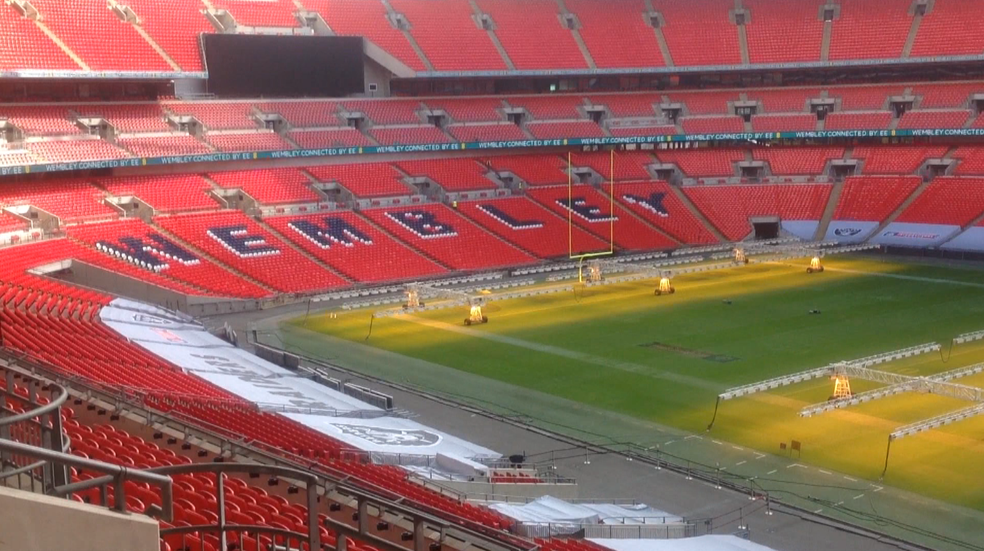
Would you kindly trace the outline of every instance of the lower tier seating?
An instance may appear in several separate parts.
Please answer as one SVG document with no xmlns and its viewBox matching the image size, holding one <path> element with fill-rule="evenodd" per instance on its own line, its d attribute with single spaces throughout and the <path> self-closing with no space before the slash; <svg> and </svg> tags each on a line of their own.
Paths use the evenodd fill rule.
<svg viewBox="0 0 984 551">
<path fill-rule="evenodd" d="M 655 162 L 649 154 L 642 152 L 618 152 L 613 155 L 608 152 L 600 152 L 596 153 L 574 153 L 571 157 L 571 162 L 574 167 L 589 167 L 602 176 L 606 182 L 611 180 L 613 175 L 615 181 L 638 180 L 647 180 L 651 177 L 645 167 Z"/>
<path fill-rule="evenodd" d="M 566 160 L 554 155 L 504 155 L 485 158 L 480 161 L 499 172 L 508 172 L 518 177 L 530 186 L 566 183 L 568 179 L 568 168 Z"/>
<path fill-rule="evenodd" d="M 612 198 L 608 197 L 590 186 L 579 184 L 570 189 L 566 186 L 538 187 L 529 189 L 528 194 L 536 201 L 606 241 L 614 241 L 616 247 L 626 250 L 652 250 L 674 248 L 676 243 L 648 226 L 616 203 L 612 210 Z"/>
<path fill-rule="evenodd" d="M 158 212 L 176 212 L 200 210 L 215 210 L 219 204 L 208 195 L 211 187 L 205 179 L 198 175 L 174 175 L 172 176 L 143 176 L 108 178 L 99 180 L 98 184 L 113 196 L 119 197 L 134 196 Z"/>
<path fill-rule="evenodd" d="M 753 159 L 768 162 L 773 174 L 782 175 L 821 175 L 828 161 L 843 158 L 845 149 L 837 147 L 789 147 L 787 148 L 758 148 L 753 150 Z"/>
<path fill-rule="evenodd" d="M 908 196 L 923 182 L 919 176 L 857 176 L 846 179 L 833 219 L 837 220 L 882 222 L 903 203 Z"/>
<path fill-rule="evenodd" d="M 402 175 L 388 163 L 365 163 L 361 164 L 327 165 L 310 167 L 305 169 L 320 182 L 328 183 L 335 182 L 358 197 L 406 196 L 412 194 L 413 190 L 401 180 Z"/>
<path fill-rule="evenodd" d="M 655 153 L 660 162 L 675 164 L 686 175 L 693 178 L 715 176 L 736 176 L 736 162 L 745 160 L 745 153 L 739 149 L 716 149 L 712 150 L 694 149 L 678 149 L 676 150 L 660 150 Z"/>
<path fill-rule="evenodd" d="M 510 197 L 481 201 L 460 202 L 458 208 L 463 214 L 476 223 L 535 256 L 542 258 L 555 258 L 584 253 L 606 251 L 610 250 L 610 243 L 597 237 L 576 226 L 571 232 L 567 221 L 534 202 L 524 197 Z"/>
<path fill-rule="evenodd" d="M 976 178 L 940 177 L 934 180 L 895 221 L 902 222 L 937 224 L 946 224 L 964 226 L 969 224 L 984 212 L 984 179 Z"/>
<path fill-rule="evenodd" d="M 781 220 L 820 220 L 827 203 L 831 189 L 831 185 L 813 184 L 803 184 L 783 185 L 772 184 L 768 185 L 724 185 L 690 186 L 683 188 L 685 194 L 694 204 L 729 240 L 736 241 L 742 240 L 752 232 L 752 227 L 749 221 L 750 217 L 777 217 Z"/>
<path fill-rule="evenodd" d="M 944 146 L 859 146 L 854 149 L 852 157 L 864 161 L 861 171 L 865 174 L 910 174 L 915 172 L 927 158 L 938 158 L 943 156 L 948 148 Z"/>
<path fill-rule="evenodd" d="M 242 171 L 209 172 L 210 179 L 223 188 L 230 189 L 236 188 L 241 189 L 262 204 L 314 203 L 320 201 L 321 197 L 309 187 L 310 181 L 303 173 L 296 169 L 289 168 Z"/>
<path fill-rule="evenodd" d="M 224 211 L 215 213 L 179 215 L 156 217 L 154 221 L 159 226 L 242 273 L 278 291 L 286 293 L 308 292 L 335 288 L 347 284 L 344 280 L 315 263 L 238 211 Z"/>
<path fill-rule="evenodd" d="M 487 178 L 488 168 L 481 165 L 472 158 L 465 158 L 461 159 L 445 159 L 410 161 L 402 161 L 394 164 L 397 168 L 412 177 L 428 177 L 447 191 L 451 192 L 485 189 L 495 189 L 496 185 L 491 179 Z"/>
<path fill-rule="evenodd" d="M 388 207 L 363 211 L 362 214 L 384 229 L 443 265 L 454 270 L 470 270 L 487 269 L 535 263 L 536 259 L 473 224 L 448 207 L 437 204 L 425 204 L 409 207 Z"/>
<path fill-rule="evenodd" d="M 715 243 L 719 240 L 700 222 L 683 202 L 673 192 L 665 182 L 648 182 L 646 183 L 624 183 L 616 185 L 616 199 L 626 208 L 647 220 L 651 224 L 686 245 L 698 245 Z"/>
<path fill-rule="evenodd" d="M 104 193 L 83 179 L 70 179 L 69 178 L 31 182 L 10 182 L 0 186 L 0 205 L 6 206 L 29 205 L 59 217 L 64 222 L 71 222 L 87 220 L 114 218 L 118 216 L 117 212 L 104 204 Z"/>
<path fill-rule="evenodd" d="M 265 222 L 283 236 L 317 257 L 337 271 L 358 282 L 396 281 L 437 275 L 446 272 L 444 268 L 425 258 L 352 212 L 328 212 L 323 214 L 282 216 L 266 218 Z"/>
<path fill-rule="evenodd" d="M 203 257 L 194 253 L 181 243 L 168 238 L 138 219 L 131 218 L 112 222 L 74 226 L 68 229 L 68 237 L 83 244 L 97 254 L 89 254 L 80 260 L 91 261 L 100 255 L 104 256 L 99 265 L 120 272 L 119 263 L 127 266 L 127 275 L 185 293 L 242 298 L 258 298 L 271 295 L 271 293 L 243 279 Z"/>
</svg>

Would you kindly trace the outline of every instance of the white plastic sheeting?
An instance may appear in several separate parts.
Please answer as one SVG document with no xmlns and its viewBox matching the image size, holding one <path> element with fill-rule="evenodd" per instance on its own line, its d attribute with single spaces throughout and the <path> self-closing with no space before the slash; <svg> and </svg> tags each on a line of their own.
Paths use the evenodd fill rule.
<svg viewBox="0 0 984 551">
<path fill-rule="evenodd" d="M 942 248 L 946 249 L 970 251 L 984 251 L 984 227 L 973 227 L 968 229 L 948 242 L 943 244 Z"/>
<path fill-rule="evenodd" d="M 799 220 L 783 220 L 780 225 L 783 230 L 801 239 L 811 241 L 813 240 L 815 233 L 819 225 L 819 221 Z"/>
<path fill-rule="evenodd" d="M 421 424 L 409 419 L 389 417 L 367 418 L 333 417 L 293 413 L 283 415 L 308 427 L 370 453 L 376 463 L 398 464 L 437 467 L 437 454 L 470 459 L 497 459 L 501 457 L 499 453 Z"/>
<path fill-rule="evenodd" d="M 590 538 L 589 541 L 615 551 L 774 551 L 770 548 L 732 535 L 707 535 L 698 537 L 667 540 L 626 539 L 598 539 Z"/>
<path fill-rule="evenodd" d="M 372 415 L 382 415 L 382 410 L 319 384 L 238 348 L 210 334 L 201 326 L 176 314 L 146 304 L 117 299 L 99 312 L 102 322 L 129 340 L 161 358 L 249 401 L 271 410 L 328 413 L 334 415 L 364 411 Z"/>
<path fill-rule="evenodd" d="M 587 524 L 661 524 L 682 522 L 682 518 L 650 507 L 644 504 L 632 505 L 599 504 L 593 503 L 574 504 L 548 495 L 525 504 L 501 503 L 494 503 L 489 506 L 506 516 L 521 522 L 582 525 Z"/>
<path fill-rule="evenodd" d="M 829 225 L 826 233 L 825 240 L 846 244 L 859 243 L 865 240 L 881 223 L 873 221 L 862 221 L 832 220 Z"/>
<path fill-rule="evenodd" d="M 893 222 L 871 239 L 872 243 L 880 244 L 924 248 L 938 245 L 960 230 L 960 226 L 950 225 L 907 223 Z"/>
</svg>

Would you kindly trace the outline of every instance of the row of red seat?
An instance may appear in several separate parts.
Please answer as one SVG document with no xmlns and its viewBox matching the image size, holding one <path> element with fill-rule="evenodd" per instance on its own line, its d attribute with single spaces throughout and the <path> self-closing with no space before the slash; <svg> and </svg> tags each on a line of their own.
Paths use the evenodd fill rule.
<svg viewBox="0 0 984 551">
<path fill-rule="evenodd" d="M 138 24 L 126 24 L 94 0 L 86 0 L 69 5 L 53 0 L 32 1 L 59 40 L 90 69 L 104 71 L 174 71 L 174 67 L 133 27 L 139 25 L 182 71 L 203 71 L 197 36 L 215 31 L 195 0 L 177 0 L 164 7 L 149 0 L 129 0 L 127 4 L 138 16 Z M 319 13 L 336 34 L 364 36 L 416 71 L 429 69 L 408 40 L 410 35 L 435 71 L 507 71 L 507 61 L 497 51 L 489 34 L 474 23 L 474 10 L 466 0 L 395 0 L 387 4 L 378 0 L 312 0 L 303 7 Z M 589 69 L 588 59 L 581 51 L 559 5 L 548 0 L 480 0 L 475 8 L 492 19 L 494 34 L 517 70 Z M 595 66 L 605 68 L 662 67 L 668 65 L 651 24 L 648 6 L 641 0 L 616 0 L 601 7 L 589 0 L 574 0 L 565 5 Z M 659 15 L 659 26 L 674 66 L 737 65 L 743 62 L 732 0 L 706 0 L 694 6 L 682 6 L 671 0 L 656 0 L 651 6 Z M 749 62 L 753 64 L 820 61 L 823 29 L 822 0 L 813 0 L 787 5 L 750 0 L 743 5 Z M 831 23 L 830 60 L 900 58 L 914 18 L 907 0 L 845 0 Z M 984 48 L 973 0 L 937 0 L 919 25 L 910 54 L 912 58 L 980 53 Z M 82 69 L 65 51 L 11 6 L 5 6 L 0 21 L 4 34 L 32 47 L 6 49 L 0 63 L 2 69 Z M 295 28 L 302 25 L 297 6 L 290 1 L 244 2 L 226 1 L 212 3 L 215 8 L 227 10 L 240 26 Z M 407 33 L 393 27 L 391 20 L 398 12 L 409 24 Z M 548 50 L 534 37 L 551 43 Z"/>
</svg>

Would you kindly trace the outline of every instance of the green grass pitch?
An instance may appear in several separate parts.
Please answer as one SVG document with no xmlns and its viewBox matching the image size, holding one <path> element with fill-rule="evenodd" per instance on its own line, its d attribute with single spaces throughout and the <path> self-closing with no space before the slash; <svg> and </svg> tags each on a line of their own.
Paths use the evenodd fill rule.
<svg viewBox="0 0 984 551">
<path fill-rule="evenodd" d="M 806 275 L 804 263 L 758 265 L 675 278 L 676 295 L 653 297 L 654 281 L 579 289 L 575 295 L 569 292 L 491 303 L 486 309 L 490 324 L 464 328 L 464 307 L 376 320 L 369 340 L 365 344 L 518 387 L 522 387 L 647 421 L 702 434 L 711 418 L 717 393 L 727 388 L 827 364 L 929 342 L 944 342 L 944 356 L 956 334 L 984 329 L 984 273 L 971 269 L 873 260 L 827 258 L 825 274 Z M 971 405 L 938 396 L 909 393 L 806 419 L 796 415 L 802 407 L 828 399 L 832 382 L 819 380 L 722 403 L 711 437 L 768 453 L 779 453 L 778 444 L 794 439 L 805 443 L 802 462 L 872 481 L 882 473 L 888 433 L 901 425 Z M 984 420 L 983 416 L 894 442 L 886 484 L 984 511 Z M 367 334 L 369 310 L 292 320 L 284 332 L 314 331 L 362 344 Z M 969 344 L 955 347 L 946 364 L 937 353 L 877 367 L 902 373 L 928 375 L 984 361 L 984 346 Z M 967 385 L 984 386 L 984 374 L 958 381 Z M 872 383 L 853 381 L 854 392 L 874 388 Z M 400 377 L 414 383 L 414 373 L 407 369 Z M 535 414 L 536 403 L 526 413 Z"/>
</svg>

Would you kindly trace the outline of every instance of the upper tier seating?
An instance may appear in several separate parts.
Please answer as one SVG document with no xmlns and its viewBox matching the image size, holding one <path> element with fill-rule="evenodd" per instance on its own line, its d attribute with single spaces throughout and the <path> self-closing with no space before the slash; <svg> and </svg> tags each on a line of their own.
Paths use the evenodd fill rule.
<svg viewBox="0 0 984 551">
<path fill-rule="evenodd" d="M 347 127 L 338 129 L 324 130 L 299 130 L 290 132 L 287 136 L 301 147 L 311 149 L 341 147 L 356 147 L 373 145 L 371 141 L 363 134 L 354 128 Z"/>
<path fill-rule="evenodd" d="M 565 183 L 568 181 L 568 169 L 566 161 L 557 156 L 549 155 L 503 155 L 499 156 L 493 156 L 483 160 L 484 163 L 501 172 L 510 172 L 517 176 L 531 186 Z"/>
<path fill-rule="evenodd" d="M 79 0 L 68 2 L 61 0 L 32 0 L 31 4 L 42 14 L 44 23 L 63 43 L 80 57 L 90 69 L 97 71 L 145 71 L 172 72 L 172 68 L 131 25 L 122 22 L 99 0 Z"/>
<path fill-rule="evenodd" d="M 733 10 L 736 4 L 731 0 L 698 0 L 684 3 L 677 0 L 652 0 L 653 8 L 662 15 L 666 22 L 661 27 L 675 65 L 729 65 L 742 63 L 737 27 L 729 20 L 729 10 Z"/>
<path fill-rule="evenodd" d="M 203 123 L 207 130 L 246 129 L 257 128 L 257 123 L 252 117 L 252 104 L 245 102 L 165 102 L 165 106 L 168 110 L 177 115 L 187 115 L 194 116 Z"/>
<path fill-rule="evenodd" d="M 584 107 L 583 97 L 576 95 L 543 95 L 539 96 L 510 96 L 505 99 L 511 107 L 524 108 L 537 120 L 556 119 L 584 119 L 583 115 L 578 111 L 578 107 Z"/>
<path fill-rule="evenodd" d="M 215 8 L 228 10 L 240 26 L 279 27 L 299 27 L 299 22 L 293 14 L 298 9 L 291 0 L 264 0 L 259 2 L 253 1 L 231 0 L 210 0 Z"/>
<path fill-rule="evenodd" d="M 576 254 L 606 251 L 610 250 L 610 243 L 597 237 L 578 227 L 570 230 L 567 221 L 525 197 L 509 197 L 480 201 L 469 201 L 459 203 L 458 207 L 461 213 L 480 225 L 537 257 L 546 258 L 568 257 L 571 253 Z"/>
<path fill-rule="evenodd" d="M 678 132 L 676 126 L 672 125 L 657 125 L 655 126 L 636 126 L 614 127 L 609 127 L 609 131 L 611 135 L 616 137 L 637 136 L 645 136 L 672 135 Z"/>
<path fill-rule="evenodd" d="M 868 58 L 872 59 L 887 58 L 895 59 L 901 58 L 909 30 L 912 24 L 912 16 L 907 12 L 912 4 L 909 0 L 840 0 L 840 17 L 833 22 L 829 53 L 829 60 L 838 60 Z"/>
<path fill-rule="evenodd" d="M 527 139 L 521 128 L 512 123 L 506 122 L 501 123 L 480 125 L 449 125 L 446 129 L 455 139 L 461 142 L 488 141 L 519 141 Z"/>
<path fill-rule="evenodd" d="M 961 175 L 984 175 L 984 147 L 978 146 L 961 146 L 951 156 L 960 161 L 956 169 L 956 174 Z"/>
<path fill-rule="evenodd" d="M 689 150 L 660 150 L 655 153 L 660 162 L 676 164 L 687 176 L 695 178 L 710 176 L 736 176 L 736 162 L 745 160 L 744 152 L 739 149 L 717 149 L 711 150 L 691 149 Z"/>
<path fill-rule="evenodd" d="M 402 175 L 387 163 L 361 163 L 359 164 L 331 165 L 309 167 L 305 169 L 320 182 L 337 182 L 346 189 L 358 197 L 371 197 L 402 196 L 411 195 L 414 191 L 402 181 Z"/>
<path fill-rule="evenodd" d="M 412 127 L 378 127 L 374 128 L 369 131 L 370 135 L 381 145 L 401 145 L 447 143 L 452 141 L 440 128 L 433 126 L 414 126 Z"/>
<path fill-rule="evenodd" d="M 278 134 L 272 131 L 258 131 L 258 132 L 223 134 L 209 134 L 205 137 L 218 151 L 230 152 L 273 151 L 294 149 L 292 145 L 287 142 Z"/>
<path fill-rule="evenodd" d="M 31 205 L 59 217 L 64 222 L 72 222 L 85 220 L 113 218 L 117 217 L 117 212 L 103 203 L 104 193 L 81 179 L 59 179 L 33 182 L 8 182 L 0 187 L 0 205 L 6 206 L 23 205 Z"/>
<path fill-rule="evenodd" d="M 294 128 L 313 127 L 330 127 L 343 125 L 337 114 L 338 102 L 334 101 L 281 101 L 261 103 L 257 105 L 258 109 L 265 113 L 278 113 Z"/>
<path fill-rule="evenodd" d="M 206 154 L 214 152 L 210 147 L 191 135 L 183 134 L 146 137 L 119 137 L 116 144 L 138 157 L 149 157 Z"/>
<path fill-rule="evenodd" d="M 273 169 L 215 172 L 209 173 L 209 177 L 222 188 L 239 188 L 262 204 L 312 203 L 320 201 L 321 197 L 309 188 L 310 181 L 299 169 L 289 168 Z"/>
<path fill-rule="evenodd" d="M 649 180 L 651 176 L 644 167 L 655 162 L 648 153 L 624 151 L 615 153 L 613 157 L 609 152 L 585 153 L 572 153 L 571 162 L 574 167 L 586 167 L 594 169 L 608 183 L 614 174 L 615 181 L 636 180 Z"/>
<path fill-rule="evenodd" d="M 0 148 L 0 166 L 8 166 L 27 165 L 36 163 L 40 160 L 29 151 L 25 149 L 10 149 Z"/>
<path fill-rule="evenodd" d="M 98 183 L 112 195 L 119 197 L 128 196 L 135 196 L 158 212 L 174 212 L 198 210 L 216 210 L 219 204 L 209 196 L 210 184 L 199 175 L 192 175 L 134 176 L 99 179 Z"/>
<path fill-rule="evenodd" d="M 410 207 L 388 207 L 363 211 L 362 214 L 384 229 L 443 265 L 455 270 L 479 270 L 534 263 L 536 259 L 476 226 L 446 206 L 438 204 L 422 204 Z"/>
<path fill-rule="evenodd" d="M 879 111 L 875 112 L 836 112 L 828 114 L 825 119 L 824 128 L 829 131 L 836 130 L 872 130 L 887 129 L 892 121 L 892 114 L 887 111 Z"/>
<path fill-rule="evenodd" d="M 46 136 L 80 134 L 83 130 L 75 124 L 73 115 L 63 106 L 33 106 L 5 105 L 0 107 L 0 119 L 5 118 L 24 133 L 30 136 Z"/>
<path fill-rule="evenodd" d="M 655 117 L 656 112 L 655 106 L 663 102 L 660 95 L 644 93 L 645 94 L 615 94 L 593 95 L 589 98 L 593 105 L 602 105 L 607 106 L 612 115 L 617 118 L 640 117 Z"/>
<path fill-rule="evenodd" d="M 686 105 L 688 114 L 693 115 L 703 115 L 734 114 L 728 103 L 740 100 L 739 91 L 709 91 L 707 92 L 671 92 L 667 94 L 670 103 L 682 103 Z"/>
<path fill-rule="evenodd" d="M 140 25 L 151 37 L 184 71 L 199 72 L 204 71 L 199 36 L 203 33 L 215 32 L 214 28 L 201 13 L 202 6 L 199 0 L 171 0 L 164 2 L 157 0 L 125 0 L 124 4 L 134 10 L 140 20 Z"/>
<path fill-rule="evenodd" d="M 809 100 L 821 97 L 820 88 L 770 88 L 768 89 L 753 89 L 746 92 L 749 101 L 761 101 L 763 109 L 758 113 L 801 113 L 809 111 Z"/>
<path fill-rule="evenodd" d="M 754 115 L 751 120 L 753 131 L 758 132 L 802 131 L 814 131 L 817 127 L 817 117 L 812 114 L 799 114 L 795 115 Z"/>
<path fill-rule="evenodd" d="M 100 256 L 100 265 L 118 272 L 125 272 L 132 277 L 180 292 L 202 295 L 248 298 L 267 297 L 271 293 L 237 276 L 209 260 L 191 252 L 181 243 L 163 236 L 157 231 L 135 217 L 111 222 L 73 226 L 68 229 L 70 238 L 85 243 L 93 252 L 80 260 L 91 261 Z"/>
<path fill-rule="evenodd" d="M 663 67 L 665 63 L 653 30 L 645 21 L 642 14 L 648 11 L 643 0 L 611 0 L 607 2 L 600 2 L 593 0 L 566 0 L 565 4 L 569 11 L 576 14 L 581 25 L 579 31 L 597 67 L 602 68 L 622 68 Z"/>
<path fill-rule="evenodd" d="M 375 125 L 418 124 L 424 123 L 415 111 L 422 109 L 421 102 L 415 100 L 386 99 L 382 100 L 345 100 L 342 106 L 349 112 L 363 112 Z"/>
<path fill-rule="evenodd" d="M 790 2 L 776 2 L 772 0 L 743 0 L 743 7 L 750 11 L 750 21 L 746 25 L 749 59 L 751 63 L 773 63 L 819 61 L 823 36 L 823 23 L 820 17 L 820 6 L 824 4 L 825 0 L 801 0 Z"/>
<path fill-rule="evenodd" d="M 394 165 L 411 177 L 429 177 L 444 189 L 452 192 L 485 189 L 496 189 L 495 183 L 485 176 L 489 169 L 478 163 L 476 159 L 469 158 L 461 159 L 447 159 L 404 161 L 399 162 Z"/>
<path fill-rule="evenodd" d="M 664 232 L 686 245 L 700 245 L 716 243 L 717 239 L 695 216 L 683 202 L 673 192 L 665 182 L 648 182 L 644 183 L 621 183 L 616 186 L 616 198 L 621 204 Z"/>
<path fill-rule="evenodd" d="M 374 282 L 404 280 L 437 275 L 447 272 L 442 267 L 424 257 L 351 212 L 331 212 L 320 214 L 271 217 L 263 220 L 283 236 L 314 255 L 340 273 L 358 282 Z"/>
<path fill-rule="evenodd" d="M 117 133 L 144 132 L 168 132 L 172 130 L 159 103 L 131 103 L 129 104 L 82 104 L 73 108 L 80 118 L 89 118 L 102 117 L 114 126 Z"/>
<path fill-rule="evenodd" d="M 415 71 L 424 71 L 426 67 L 414 51 L 410 43 L 401 31 L 393 27 L 387 18 L 387 11 L 383 3 L 375 0 L 305 0 L 304 5 L 307 9 L 319 12 L 336 34 L 363 37 L 386 51 Z"/>
<path fill-rule="evenodd" d="M 881 222 L 889 217 L 923 181 L 917 176 L 857 176 L 846 179 L 833 219 L 837 220 Z"/>
<path fill-rule="evenodd" d="M 984 83 L 976 82 L 969 83 L 921 83 L 913 87 L 913 94 L 922 98 L 919 104 L 919 109 L 948 108 L 955 108 L 966 107 L 971 94 L 984 93 Z"/>
<path fill-rule="evenodd" d="M 577 184 L 570 189 L 566 186 L 538 187 L 529 189 L 527 193 L 530 197 L 558 214 L 606 241 L 613 240 L 616 247 L 626 250 L 648 250 L 673 248 L 677 246 L 675 242 L 651 228 L 616 203 L 612 212 L 612 199 L 588 185 Z"/>
<path fill-rule="evenodd" d="M 955 225 L 962 226 L 968 225 L 984 212 L 984 179 L 977 178 L 937 177 L 895 221 L 902 222 Z"/>
<path fill-rule="evenodd" d="M 532 121 L 527 124 L 526 128 L 535 138 L 542 139 L 583 138 L 587 138 L 604 137 L 604 133 L 600 126 L 591 121 L 552 122 L 548 121 Z"/>
<path fill-rule="evenodd" d="M 487 70 L 506 70 L 507 66 L 493 44 L 487 32 L 477 26 L 472 19 L 473 13 L 471 6 L 466 0 L 435 0 L 424 2 L 413 0 L 390 0 L 390 4 L 396 12 L 404 14 L 410 24 L 410 32 L 436 71 Z"/>
<path fill-rule="evenodd" d="M 424 103 L 432 110 L 442 109 L 456 122 L 469 122 L 502 121 L 503 117 L 497 110 L 504 107 L 502 99 L 495 97 L 479 97 L 475 98 L 443 98 L 425 99 Z"/>
<path fill-rule="evenodd" d="M 828 97 L 841 100 L 840 111 L 876 110 L 887 109 L 889 96 L 901 96 L 905 89 L 904 85 L 893 85 L 851 86 L 828 87 Z"/>
<path fill-rule="evenodd" d="M 970 128 L 984 128 L 984 112 L 980 113 L 982 114 L 979 114 L 972 124 Z"/>
<path fill-rule="evenodd" d="M 952 55 L 979 55 L 984 49 L 984 33 L 977 17 L 981 5 L 975 0 L 947 0 L 934 3 L 932 10 L 923 17 L 911 51 L 911 57 L 947 56 Z"/>
<path fill-rule="evenodd" d="M 722 117 L 686 117 L 680 120 L 685 133 L 690 134 L 731 133 L 740 133 L 745 131 L 745 124 L 742 118 L 738 116 L 724 116 Z"/>
<path fill-rule="evenodd" d="M 852 157 L 856 159 L 863 159 L 862 173 L 867 174 L 910 174 L 915 172 L 927 158 L 940 158 L 945 154 L 948 148 L 944 146 L 860 146 L 855 148 Z"/>
<path fill-rule="evenodd" d="M 60 70 L 78 71 L 82 68 L 77 64 L 31 20 L 20 16 L 13 5 L 5 3 L 0 6 L 0 70 Z"/>
<path fill-rule="evenodd" d="M 31 142 L 24 145 L 36 156 L 51 162 L 61 162 L 116 159 L 130 157 L 126 152 L 104 141 L 97 139 L 86 139 L 82 140 Z"/>
<path fill-rule="evenodd" d="M 922 110 L 918 111 L 908 111 L 902 115 L 897 128 L 902 129 L 926 129 L 949 128 L 962 128 L 968 120 L 971 115 L 971 111 L 967 110 Z"/>
<path fill-rule="evenodd" d="M 324 290 L 345 285 L 345 281 L 312 261 L 268 232 L 242 213 L 237 211 L 224 211 L 216 213 L 167 216 L 154 218 L 156 224 L 242 273 L 283 293 L 294 293 Z"/>
<path fill-rule="evenodd" d="M 559 10 L 558 4 L 552 0 L 475 0 L 482 13 L 488 14 L 495 23 L 495 33 L 517 70 L 554 69 L 587 69 L 587 64 L 575 41 L 571 32 L 563 26 L 558 16 Z"/>
<path fill-rule="evenodd" d="M 836 147 L 825 148 L 821 147 L 789 147 L 785 148 L 769 148 L 765 149 L 757 148 L 752 150 L 754 159 L 769 162 L 772 173 L 779 175 L 821 175 L 827 162 L 833 159 L 841 159 L 844 155 L 844 149 Z"/>
<path fill-rule="evenodd" d="M 820 184 L 794 184 L 790 185 L 768 184 L 766 185 L 725 185 L 691 186 L 684 187 L 683 191 L 699 210 L 731 241 L 744 240 L 753 230 L 748 218 L 759 216 L 778 216 L 782 220 L 821 220 L 832 186 Z"/>
</svg>

